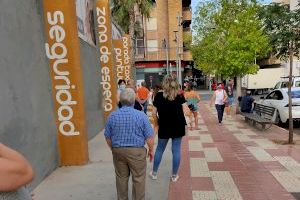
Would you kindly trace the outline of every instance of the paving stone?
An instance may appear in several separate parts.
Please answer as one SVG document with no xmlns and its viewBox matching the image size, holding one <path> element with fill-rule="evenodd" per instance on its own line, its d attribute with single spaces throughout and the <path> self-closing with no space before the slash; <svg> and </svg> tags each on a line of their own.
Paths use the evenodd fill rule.
<svg viewBox="0 0 300 200">
<path fill-rule="evenodd" d="M 218 200 L 216 193 L 217 192 L 211 191 L 192 191 L 192 194 L 193 200 Z"/>
<path fill-rule="evenodd" d="M 198 127 L 201 129 L 197 131 L 203 132 L 207 132 L 208 130 L 207 126 L 206 125 L 202 125 Z"/>
<path fill-rule="evenodd" d="M 199 130 L 189 130 L 188 132 L 188 136 L 199 136 L 200 135 Z"/>
<path fill-rule="evenodd" d="M 238 133 L 236 134 L 232 134 L 241 142 L 249 142 L 254 140 L 252 139 L 247 135 Z"/>
<path fill-rule="evenodd" d="M 279 157 L 281 156 L 275 156 L 274 158 L 289 171 L 297 177 L 300 178 L 300 163 L 299 163 L 291 157 L 287 156 L 286 156 Z"/>
<path fill-rule="evenodd" d="M 247 148 L 254 157 L 259 161 L 275 161 L 275 159 L 268 153 L 263 149 L 259 147 L 247 147 Z"/>
<path fill-rule="evenodd" d="M 210 134 L 201 134 L 200 137 L 201 142 L 204 143 L 213 143 L 213 140 Z"/>
<path fill-rule="evenodd" d="M 242 198 L 237 187 L 234 182 L 229 172 L 227 171 L 212 171 L 211 174 L 212 178 L 215 188 L 218 199 L 242 200 Z"/>
<path fill-rule="evenodd" d="M 239 127 L 238 129 L 237 126 L 233 125 L 225 125 L 226 128 L 230 131 L 239 131 Z"/>
<path fill-rule="evenodd" d="M 240 129 L 241 132 L 246 135 L 258 135 L 252 131 L 253 130 L 247 129 Z"/>
<path fill-rule="evenodd" d="M 288 171 L 271 171 L 271 173 L 284 188 L 289 192 L 293 192 L 295 193 L 300 192 L 300 179 L 294 176 L 294 174 Z"/>
<path fill-rule="evenodd" d="M 277 145 L 268 139 L 253 139 L 253 141 L 254 141 L 261 147 L 265 149 L 276 149 L 278 148 Z"/>
<path fill-rule="evenodd" d="M 189 151 L 203 151 L 203 149 L 202 144 L 200 140 L 189 140 Z"/>
<path fill-rule="evenodd" d="M 190 165 L 191 173 L 191 177 L 210 177 L 210 174 L 208 166 L 206 160 L 203 158 L 190 158 Z"/>
<path fill-rule="evenodd" d="M 216 147 L 212 148 L 204 148 L 204 152 L 206 161 L 209 162 L 223 162 L 223 159 L 220 153 Z"/>
</svg>

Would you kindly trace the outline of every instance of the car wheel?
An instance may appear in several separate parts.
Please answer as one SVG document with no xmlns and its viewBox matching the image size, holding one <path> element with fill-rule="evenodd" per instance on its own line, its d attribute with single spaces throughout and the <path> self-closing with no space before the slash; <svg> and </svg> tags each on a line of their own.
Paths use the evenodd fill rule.
<svg viewBox="0 0 300 200">
<path fill-rule="evenodd" d="M 278 112 L 277 116 L 276 121 L 278 125 L 278 126 L 283 127 L 285 128 L 287 125 L 287 123 L 286 122 L 282 122 L 282 120 L 281 120 L 279 112 Z"/>
</svg>

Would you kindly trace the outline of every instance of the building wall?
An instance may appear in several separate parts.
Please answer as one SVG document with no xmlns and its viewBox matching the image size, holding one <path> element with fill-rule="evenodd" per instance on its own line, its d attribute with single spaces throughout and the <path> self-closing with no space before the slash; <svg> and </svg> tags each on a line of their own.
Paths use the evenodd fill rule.
<svg viewBox="0 0 300 200">
<path fill-rule="evenodd" d="M 0 3 L 0 39 L 1 39 L 0 52 L 0 142 L 5 144 L 21 152 L 30 162 L 33 166 L 35 173 L 35 178 L 31 185 L 32 188 L 38 184 L 58 166 L 57 135 L 57 131 L 55 122 L 54 107 L 52 99 L 52 85 L 49 70 L 48 60 L 45 54 L 44 45 L 45 41 L 44 34 L 42 1 L 38 0 L 2 0 Z M 88 136 L 91 138 L 98 133 L 103 126 L 100 89 L 99 85 L 100 81 L 100 67 L 97 60 L 97 52 L 96 48 L 89 45 L 82 41 L 80 42 L 82 67 L 84 82 L 87 125 Z"/>
</svg>

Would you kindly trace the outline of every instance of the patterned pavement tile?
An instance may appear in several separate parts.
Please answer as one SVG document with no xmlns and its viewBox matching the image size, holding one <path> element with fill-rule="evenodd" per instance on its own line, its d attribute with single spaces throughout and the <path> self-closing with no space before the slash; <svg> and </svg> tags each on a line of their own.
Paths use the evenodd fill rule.
<svg viewBox="0 0 300 200">
<path fill-rule="evenodd" d="M 287 171 L 271 171 L 271 173 L 284 188 L 289 192 L 296 192 L 294 193 L 300 192 L 300 179 L 299 179 L 292 174 L 291 172 Z"/>
<path fill-rule="evenodd" d="M 192 191 L 192 194 L 193 200 L 218 200 L 216 193 L 213 191 Z"/>
<path fill-rule="evenodd" d="M 190 165 L 191 173 L 191 177 L 210 177 L 210 174 L 208 166 L 206 160 L 203 158 L 190 158 Z"/>
<path fill-rule="evenodd" d="M 253 141 L 248 135 L 238 133 L 236 134 L 232 134 L 241 142 L 248 142 Z"/>
<path fill-rule="evenodd" d="M 252 140 L 254 141 L 261 147 L 265 149 L 277 149 L 278 147 L 277 145 L 268 139 L 256 139 Z"/>
<path fill-rule="evenodd" d="M 277 156 L 274 157 L 274 158 L 289 171 L 297 177 L 300 178 L 300 163 L 299 163 L 295 160 L 292 158 L 288 156 L 281 157 Z"/>
<path fill-rule="evenodd" d="M 199 130 L 189 130 L 188 132 L 188 136 L 199 136 L 200 134 L 199 135 Z"/>
<path fill-rule="evenodd" d="M 189 151 L 203 151 L 203 149 L 202 144 L 200 140 L 189 140 Z"/>
<path fill-rule="evenodd" d="M 238 131 L 241 130 L 234 125 L 225 125 L 226 128 L 230 131 Z"/>
<path fill-rule="evenodd" d="M 246 135 L 255 135 L 257 134 L 252 131 L 253 130 L 247 129 L 240 129 L 241 132 Z"/>
<path fill-rule="evenodd" d="M 197 131 L 203 132 L 207 132 L 208 130 L 207 126 L 203 125 L 201 125 L 199 126 L 200 130 Z"/>
<path fill-rule="evenodd" d="M 217 148 L 204 148 L 204 152 L 206 161 L 209 162 L 223 162 L 223 159 L 220 153 Z"/>
<path fill-rule="evenodd" d="M 237 187 L 234 182 L 229 172 L 227 171 L 212 171 L 211 174 L 212 178 L 215 188 L 218 199 L 242 200 L 242 198 Z"/>
<path fill-rule="evenodd" d="M 204 143 L 213 143 L 213 140 L 210 134 L 201 134 L 200 137 L 201 142 Z"/>
<path fill-rule="evenodd" d="M 259 161 L 275 161 L 275 159 L 263 149 L 262 149 L 259 147 L 247 147 L 247 148 L 254 157 Z"/>
</svg>

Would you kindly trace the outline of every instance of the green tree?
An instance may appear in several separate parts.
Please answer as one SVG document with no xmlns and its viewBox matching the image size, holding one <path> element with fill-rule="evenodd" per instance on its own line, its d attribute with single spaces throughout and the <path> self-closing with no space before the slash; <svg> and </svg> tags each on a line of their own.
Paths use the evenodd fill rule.
<svg viewBox="0 0 300 200">
<path fill-rule="evenodd" d="M 255 74 L 260 67 L 256 64 L 256 59 L 265 56 L 268 51 L 268 37 L 262 29 L 263 22 L 258 17 L 259 5 L 253 0 L 217 0 L 200 4 L 198 8 L 194 22 L 193 27 L 196 32 L 192 47 L 192 54 L 197 67 L 206 73 L 218 75 L 224 77 L 237 77 L 237 83 L 238 95 L 241 95 L 241 77 L 247 74 Z"/>
<path fill-rule="evenodd" d="M 269 5 L 262 7 L 260 14 L 261 19 L 263 19 L 264 23 L 264 28 L 265 32 L 269 35 L 271 43 L 272 49 L 272 53 L 278 58 L 285 61 L 290 61 L 289 84 L 288 90 L 289 100 L 289 138 L 288 143 L 293 143 L 293 129 L 292 106 L 292 98 L 291 91 L 293 75 L 293 61 L 295 56 L 299 58 L 300 40 L 300 10 L 290 10 L 289 5 L 279 4 L 274 3 Z"/>
<path fill-rule="evenodd" d="M 139 23 L 137 22 L 136 17 L 136 9 L 142 15 L 147 18 L 151 17 L 150 16 L 150 12 L 152 8 L 152 0 L 112 0 L 113 7 L 112 10 L 112 15 L 115 21 L 121 26 L 125 33 L 129 34 L 131 38 L 131 66 L 134 71 L 134 78 L 135 76 L 135 56 L 134 49 L 135 43 L 134 41 L 137 35 L 141 31 L 141 27 Z"/>
</svg>

